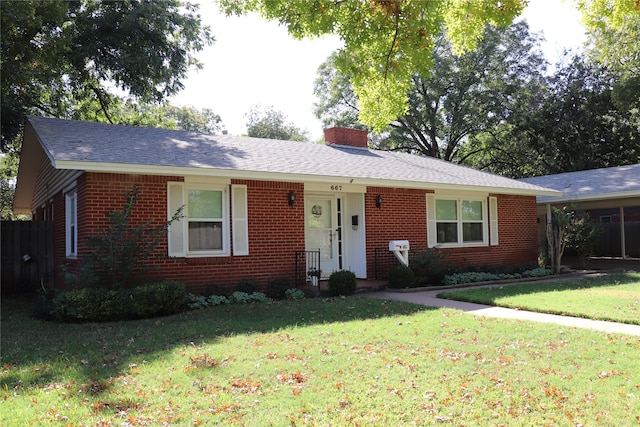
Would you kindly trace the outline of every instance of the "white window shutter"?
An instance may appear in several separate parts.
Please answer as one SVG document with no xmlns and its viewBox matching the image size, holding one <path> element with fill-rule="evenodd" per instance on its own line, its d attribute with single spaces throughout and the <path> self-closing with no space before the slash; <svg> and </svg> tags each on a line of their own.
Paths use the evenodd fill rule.
<svg viewBox="0 0 640 427">
<path fill-rule="evenodd" d="M 233 246 L 233 255 L 238 256 L 249 255 L 248 229 L 248 218 L 247 195 L 247 189 L 246 185 L 232 185 L 232 224 Z"/>
<path fill-rule="evenodd" d="M 499 244 L 498 222 L 498 218 L 497 197 L 489 197 L 490 223 L 490 245 L 495 246 Z"/>
<path fill-rule="evenodd" d="M 185 219 L 180 219 L 170 224 L 168 232 L 168 255 L 172 257 L 186 257 L 185 242 Z M 168 185 L 168 221 L 172 218 L 179 209 L 185 205 L 183 189 L 183 183 L 171 182 Z M 183 214 L 187 213 L 183 210 Z"/>
<path fill-rule="evenodd" d="M 429 249 L 437 245 L 437 235 L 436 216 L 435 199 L 435 195 L 431 194 L 427 194 L 426 198 L 427 200 L 427 241 Z"/>
</svg>

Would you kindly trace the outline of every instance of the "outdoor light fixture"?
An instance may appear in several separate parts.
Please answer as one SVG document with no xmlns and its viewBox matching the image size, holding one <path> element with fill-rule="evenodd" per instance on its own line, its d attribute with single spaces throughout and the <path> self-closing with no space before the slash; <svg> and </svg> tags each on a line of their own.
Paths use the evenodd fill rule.
<svg viewBox="0 0 640 427">
<path fill-rule="evenodd" d="M 375 204 L 376 208 L 380 209 L 382 204 L 382 199 L 381 195 L 377 195 L 375 199 Z"/>
<path fill-rule="evenodd" d="M 288 194 L 288 202 L 289 206 L 294 206 L 295 196 L 296 198 L 295 193 L 294 191 L 290 191 Z"/>
</svg>

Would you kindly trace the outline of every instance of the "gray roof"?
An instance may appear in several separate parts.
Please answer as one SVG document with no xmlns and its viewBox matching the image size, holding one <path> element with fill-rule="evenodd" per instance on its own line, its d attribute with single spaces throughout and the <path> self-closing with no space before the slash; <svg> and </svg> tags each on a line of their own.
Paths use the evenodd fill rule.
<svg viewBox="0 0 640 427">
<path fill-rule="evenodd" d="M 640 196 L 640 164 L 571 172 L 523 179 L 520 181 L 558 190 L 563 192 L 562 197 L 546 196 L 537 196 L 538 203 L 605 199 Z"/>
<path fill-rule="evenodd" d="M 181 131 L 75 121 L 38 117 L 27 117 L 54 168 L 117 172 L 225 176 L 235 178 L 258 178 L 288 181 L 324 182 L 328 179 L 341 179 L 346 182 L 380 186 L 399 186 L 411 188 L 437 188 L 497 191 L 513 194 L 557 194 L 551 190 L 529 183 L 499 176 L 428 157 L 401 153 L 322 144 L 232 136 L 228 135 L 217 136 Z"/>
</svg>

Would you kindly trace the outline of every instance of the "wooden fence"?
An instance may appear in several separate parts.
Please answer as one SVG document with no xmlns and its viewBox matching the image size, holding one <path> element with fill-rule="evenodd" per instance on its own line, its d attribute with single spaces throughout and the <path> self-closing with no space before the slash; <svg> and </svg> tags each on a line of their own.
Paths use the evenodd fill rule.
<svg viewBox="0 0 640 427">
<path fill-rule="evenodd" d="M 26 293 L 33 292 L 39 289 L 41 285 L 51 285 L 53 278 L 54 267 L 53 222 L 47 221 L 2 221 L 0 230 L 1 244 L 1 289 L 3 294 L 12 293 Z"/>
</svg>

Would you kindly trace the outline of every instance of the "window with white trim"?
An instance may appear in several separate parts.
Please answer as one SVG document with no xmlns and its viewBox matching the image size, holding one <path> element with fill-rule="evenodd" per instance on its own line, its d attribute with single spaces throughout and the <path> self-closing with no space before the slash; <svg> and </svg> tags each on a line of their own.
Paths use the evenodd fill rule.
<svg viewBox="0 0 640 427">
<path fill-rule="evenodd" d="M 77 257 L 77 192 L 74 190 L 65 194 L 66 219 L 65 222 L 66 236 L 66 258 L 73 258 Z"/>
<path fill-rule="evenodd" d="M 429 246 L 482 246 L 487 245 L 488 237 L 487 204 L 486 198 L 438 196 L 428 195 L 427 200 Z"/>
<path fill-rule="evenodd" d="M 233 250 L 235 255 L 248 255 L 248 237 L 246 231 L 246 223 L 240 226 L 241 222 L 236 216 L 241 213 L 246 219 L 246 186 L 232 186 L 234 210 L 234 217 L 231 219 L 231 210 L 229 204 L 229 185 L 169 182 L 168 187 L 168 218 L 172 217 L 181 206 L 183 216 L 181 220 L 173 222 L 169 227 L 168 240 L 169 256 L 181 257 L 222 256 L 231 254 L 230 233 L 230 226 L 233 220 L 234 232 Z"/>
</svg>

